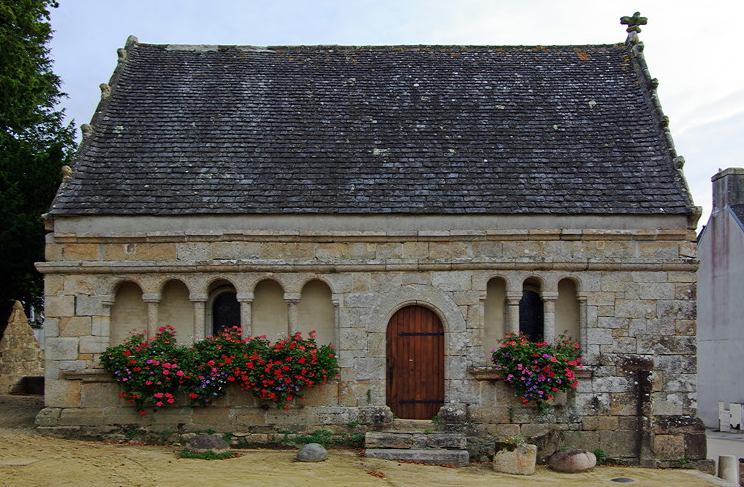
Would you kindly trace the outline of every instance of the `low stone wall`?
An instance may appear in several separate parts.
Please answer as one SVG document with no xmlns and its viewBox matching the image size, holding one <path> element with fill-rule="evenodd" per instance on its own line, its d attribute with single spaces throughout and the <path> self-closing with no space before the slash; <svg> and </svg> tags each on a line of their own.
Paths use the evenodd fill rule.
<svg viewBox="0 0 744 487">
<path fill-rule="evenodd" d="M 34 335 L 24 311 L 23 306 L 17 300 L 8 319 L 8 323 L 0 343 L 0 393 L 22 392 L 29 393 L 43 393 L 43 386 L 39 388 L 44 374 L 44 355 Z M 36 378 L 37 380 L 31 382 L 28 378 Z"/>
<path fill-rule="evenodd" d="M 118 397 L 120 388 L 103 370 L 67 373 L 66 382 L 79 386 L 80 402 L 84 407 L 47 407 L 37 416 L 37 428 L 42 434 L 72 438 L 124 440 L 137 436 L 142 442 L 179 442 L 191 433 L 209 430 L 227 435 L 234 447 L 281 447 L 315 434 L 326 435 L 337 443 L 356 447 L 365 432 L 390 429 L 395 421 L 388 406 L 347 407 L 339 405 L 340 382 L 336 381 L 318 389 L 309 390 L 303 399 L 295 400 L 288 410 L 257 400 L 232 385 L 226 396 L 206 407 L 181 406 L 158 408 L 146 407 L 146 415 L 140 415 L 133 406 Z M 524 405 L 511 395 L 504 384 L 498 381 L 493 385 L 513 399 L 491 406 L 477 406 L 455 403 L 445 404 L 431 423 L 431 431 L 456 432 L 466 434 L 471 461 L 486 462 L 493 459 L 495 442 L 521 436 L 537 446 L 538 462 L 545 463 L 552 454 L 563 449 L 601 450 L 605 458 L 615 463 L 638 466 L 682 468 L 697 467 L 705 471 L 712 470 L 705 460 L 705 430 L 699 419 L 682 415 L 643 416 L 587 414 L 587 410 L 579 408 L 576 391 L 559 396 L 545 413 Z M 592 374 L 584 371 L 582 381 L 590 381 Z M 186 404 L 185 397 L 176 404 Z"/>
</svg>

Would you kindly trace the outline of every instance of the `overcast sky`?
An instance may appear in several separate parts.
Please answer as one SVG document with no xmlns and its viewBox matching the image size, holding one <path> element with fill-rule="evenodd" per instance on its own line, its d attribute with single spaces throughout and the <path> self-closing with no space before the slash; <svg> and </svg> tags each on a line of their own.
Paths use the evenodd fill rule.
<svg viewBox="0 0 744 487">
<path fill-rule="evenodd" d="M 640 36 L 651 75 L 660 81 L 658 93 L 679 153 L 686 158 L 685 173 L 696 204 L 706 209 L 700 225 L 705 224 L 710 208 L 710 178 L 720 168 L 744 166 L 744 64 L 739 50 L 741 21 L 744 16 L 744 2 L 737 0 L 705 2 L 682 0 L 453 0 L 125 0 L 59 0 L 60 6 L 52 11 L 52 26 L 55 32 L 51 48 L 55 71 L 63 80 L 63 89 L 70 97 L 62 102 L 68 116 L 78 125 L 89 122 L 100 98 L 99 83 L 108 82 L 117 62 L 116 48 L 122 47 L 128 35 L 136 35 L 140 42 L 162 44 L 287 45 L 493 44 L 497 45 L 610 44 L 625 41 L 626 33 L 618 18 L 638 10 L 649 19 Z"/>
</svg>

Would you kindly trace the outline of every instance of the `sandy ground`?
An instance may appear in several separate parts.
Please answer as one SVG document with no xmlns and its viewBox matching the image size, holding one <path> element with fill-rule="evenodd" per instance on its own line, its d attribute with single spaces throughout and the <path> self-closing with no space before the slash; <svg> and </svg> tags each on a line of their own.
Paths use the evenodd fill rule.
<svg viewBox="0 0 744 487">
<path fill-rule="evenodd" d="M 487 465 L 473 465 L 458 469 L 434 466 L 417 465 L 360 457 L 354 451 L 330 450 L 328 461 L 320 463 L 302 463 L 294 461 L 296 451 L 245 450 L 242 457 L 219 461 L 179 459 L 175 447 L 137 446 L 53 439 L 37 435 L 32 428 L 34 414 L 42 405 L 39 397 L 0 396 L 0 486 L 179 486 L 264 486 L 279 487 L 300 485 L 304 487 L 359 486 L 389 486 L 404 487 L 427 486 L 500 486 L 600 486 L 623 485 L 656 487 L 716 485 L 709 476 L 698 477 L 687 471 L 602 467 L 589 473 L 569 475 L 556 473 L 539 466 L 536 476 L 524 477 L 496 473 Z M 610 482 L 614 478 L 632 478 L 634 482 L 625 484 Z M 383 479 L 369 473 L 382 473 Z"/>
</svg>

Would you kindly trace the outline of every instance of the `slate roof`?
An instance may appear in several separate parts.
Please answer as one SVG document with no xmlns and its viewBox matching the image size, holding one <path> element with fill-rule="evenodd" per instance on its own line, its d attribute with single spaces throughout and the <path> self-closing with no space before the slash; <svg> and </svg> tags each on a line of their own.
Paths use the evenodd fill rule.
<svg viewBox="0 0 744 487">
<path fill-rule="evenodd" d="M 731 205 L 730 207 L 734 215 L 738 220 L 739 225 L 744 229 L 744 204 L 737 204 L 735 205 Z"/>
<path fill-rule="evenodd" d="M 405 46 L 189 47 L 134 43 L 114 74 L 111 95 L 102 102 L 92 122 L 94 134 L 83 141 L 74 164 L 74 176 L 60 191 L 50 213 L 60 215 L 317 214 L 462 214 L 687 214 L 692 203 L 673 163 L 674 150 L 666 135 L 644 66 L 624 44 L 577 46 Z"/>
</svg>

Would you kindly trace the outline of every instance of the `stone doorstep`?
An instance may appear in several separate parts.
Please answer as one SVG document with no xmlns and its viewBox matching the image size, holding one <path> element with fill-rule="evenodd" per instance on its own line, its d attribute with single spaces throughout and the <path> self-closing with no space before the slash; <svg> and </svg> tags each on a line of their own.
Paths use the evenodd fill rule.
<svg viewBox="0 0 744 487">
<path fill-rule="evenodd" d="M 403 419 L 395 418 L 387 431 L 395 431 L 413 433 L 422 433 L 426 430 L 433 430 L 437 425 L 430 420 Z"/>
<path fill-rule="evenodd" d="M 447 465 L 453 465 L 459 467 L 469 465 L 469 453 L 465 450 L 424 449 L 366 449 L 365 457 L 397 461 L 412 461 L 430 464 Z"/>
<path fill-rule="evenodd" d="M 467 440 L 464 434 L 456 433 L 431 433 L 427 434 L 416 432 L 390 431 L 383 431 L 379 432 L 367 432 L 365 435 L 365 448 L 370 449 L 380 448 L 385 449 L 435 449 L 458 450 L 465 450 L 467 446 Z"/>
</svg>

